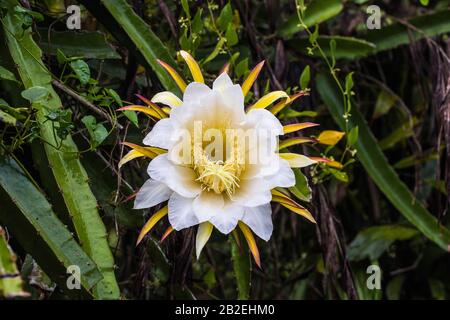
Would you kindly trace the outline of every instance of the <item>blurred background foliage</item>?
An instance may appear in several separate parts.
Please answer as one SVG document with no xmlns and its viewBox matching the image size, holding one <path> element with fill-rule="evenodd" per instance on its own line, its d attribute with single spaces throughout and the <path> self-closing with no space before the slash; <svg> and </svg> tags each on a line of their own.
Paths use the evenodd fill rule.
<svg viewBox="0 0 450 320">
<path fill-rule="evenodd" d="M 125 299 L 450 299 L 450 239 L 448 211 L 450 182 L 450 1 L 287 0 L 247 1 L 97 0 L 64 1 L 0 0 L 1 38 L 0 71 L 0 297 L 23 299 L 64 299 L 68 298 Z M 257 239 L 262 258 L 262 269 L 252 266 L 246 246 L 215 232 L 199 261 L 193 257 L 194 229 L 171 233 L 163 242 L 159 240 L 169 225 L 159 224 L 139 247 L 134 246 L 140 229 L 154 210 L 132 210 L 132 197 L 146 178 L 147 159 L 139 159 L 118 169 L 119 160 L 128 151 L 122 140 L 141 144 L 143 135 L 150 130 L 155 120 L 130 111 L 115 112 L 121 105 L 141 103 L 135 94 L 151 97 L 162 89 L 181 93 L 156 60 L 161 58 L 185 76 L 189 72 L 176 52 L 182 49 L 190 52 L 198 61 L 209 84 L 227 64 L 236 82 L 242 82 L 256 64 L 265 59 L 265 66 L 247 101 L 260 97 L 270 90 L 286 90 L 289 94 L 308 89 L 311 95 L 299 98 L 280 114 L 286 123 L 313 121 L 322 125 L 308 130 L 317 137 L 324 128 L 346 132 L 340 143 L 325 149 L 302 145 L 292 147 L 306 154 L 319 153 L 343 164 L 337 168 L 324 165 L 297 173 L 297 186 L 290 190 L 312 212 L 318 224 L 313 225 L 279 205 L 273 205 L 274 233 L 269 243 Z M 67 266 L 80 266 L 82 290 L 67 290 Z M 81 30 L 67 30 L 68 6 L 81 6 Z M 367 285 L 369 265 L 378 265 L 382 273 L 380 290 L 370 290 Z M 372 23 L 379 7 L 380 29 L 367 28 Z"/>
</svg>

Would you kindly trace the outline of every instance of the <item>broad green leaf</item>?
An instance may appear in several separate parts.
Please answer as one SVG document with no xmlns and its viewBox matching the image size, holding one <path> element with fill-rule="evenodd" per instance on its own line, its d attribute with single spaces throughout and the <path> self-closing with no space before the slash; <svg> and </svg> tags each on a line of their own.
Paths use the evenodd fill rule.
<svg viewBox="0 0 450 320">
<path fill-rule="evenodd" d="M 89 67 L 85 61 L 81 60 L 70 61 L 70 66 L 75 73 L 81 84 L 83 84 L 83 85 L 88 83 L 90 78 L 90 71 Z"/>
<path fill-rule="evenodd" d="M 66 281 L 67 277 L 66 268 L 72 265 L 79 265 L 81 272 L 81 284 L 88 291 L 100 281 L 102 277 L 95 264 L 81 248 L 66 227 L 60 221 L 52 210 L 51 206 L 38 188 L 27 178 L 26 174 L 16 162 L 9 158 L 1 158 L 0 163 L 0 197 L 3 208 L 0 212 L 0 220 L 14 236 L 25 250 L 32 255 L 48 275 L 67 292 Z"/>
<path fill-rule="evenodd" d="M 238 300 L 245 300 L 249 299 L 251 280 L 251 266 L 250 255 L 246 246 L 243 245 L 241 240 L 241 247 L 238 246 L 234 237 L 229 237 L 229 241 L 231 249 L 231 254 L 233 265 L 234 274 L 236 279 L 238 295 Z"/>
<path fill-rule="evenodd" d="M 375 44 L 365 40 L 351 37 L 337 36 L 320 36 L 316 39 L 323 51 L 328 57 L 331 57 L 330 46 L 331 41 L 335 40 L 336 46 L 334 54 L 336 59 L 354 59 L 363 57 L 373 53 L 376 47 Z M 287 45 L 305 54 L 308 54 L 308 46 L 310 46 L 310 41 L 306 38 L 299 39 L 294 39 L 287 41 Z M 314 50 L 314 55 L 319 56 L 318 50 Z"/>
<path fill-rule="evenodd" d="M 377 186 L 404 217 L 422 233 L 444 250 L 448 251 L 450 243 L 450 231 L 439 224 L 436 218 L 428 212 L 426 208 L 417 200 L 405 184 L 399 178 L 396 173 L 390 165 L 377 143 L 365 120 L 357 108 L 353 108 L 352 115 L 349 120 L 349 127 L 358 126 L 359 134 L 359 138 L 355 145 L 358 158 Z M 336 123 L 343 129 L 345 128 L 345 122 L 343 118 L 343 112 L 342 97 L 339 92 L 333 79 L 328 76 L 322 74 L 317 77 L 318 90 L 323 100 L 329 109 Z"/>
<path fill-rule="evenodd" d="M 390 245 L 396 241 L 407 240 L 419 234 L 419 232 L 415 229 L 398 225 L 385 225 L 381 226 L 370 227 L 359 232 L 355 239 L 350 244 L 347 252 L 349 260 L 354 261 L 359 261 L 368 258 L 372 261 L 377 259 L 388 249 Z"/>
<path fill-rule="evenodd" d="M 363 269 L 363 270 L 359 269 L 354 272 L 354 281 L 357 292 L 358 299 L 361 300 L 381 300 L 382 298 L 382 290 L 373 289 L 369 289 L 367 285 L 368 276 L 370 276 L 364 271 L 367 271 Z"/>
<path fill-rule="evenodd" d="M 170 91 L 179 94 L 180 90 L 174 81 L 157 61 L 157 59 L 161 59 L 170 65 L 175 68 L 176 64 L 171 54 L 167 48 L 153 32 L 148 24 L 145 23 L 133 10 L 126 0 L 114 0 L 102 1 L 80 0 L 81 3 L 110 31 L 112 35 L 124 45 L 132 50 L 132 52 L 137 52 L 137 57 L 145 64 L 153 70 L 165 88 Z"/>
<path fill-rule="evenodd" d="M 304 13 L 304 22 L 308 28 L 309 27 L 319 24 L 339 14 L 343 10 L 343 5 L 341 0 L 314 0 L 316 1 L 311 1 Z M 294 12 L 294 13 L 281 27 L 279 31 L 279 35 L 286 38 L 291 36 L 296 33 L 302 31 L 303 29 L 299 24 L 298 15 Z"/>
<path fill-rule="evenodd" d="M 407 23 L 420 31 L 416 31 L 408 28 L 405 24 L 397 23 L 388 26 L 384 26 L 378 30 L 369 30 L 366 35 L 360 35 L 358 36 L 376 45 L 374 53 L 395 48 L 401 45 L 410 43 L 412 41 L 416 41 L 425 37 L 432 37 L 440 34 L 444 34 L 450 32 L 450 9 L 447 8 L 434 13 L 421 15 L 407 21 Z"/>
<path fill-rule="evenodd" d="M 2 21 L 4 28 L 9 30 L 4 32 L 11 57 L 18 68 L 21 80 L 27 89 L 38 86 L 46 88 L 49 92 L 49 98 L 44 102 L 34 102 L 33 107 L 37 110 L 36 119 L 40 127 L 40 133 L 43 139 L 49 143 L 45 145 L 46 155 L 56 181 L 62 194 L 83 248 L 98 267 L 103 277 L 93 290 L 94 296 L 99 299 L 118 299 L 120 295 L 114 272 L 114 260 L 106 238 L 106 229 L 100 217 L 97 207 L 97 202 L 89 186 L 86 173 L 78 158 L 78 149 L 70 136 L 62 141 L 54 135 L 54 129 L 51 122 L 47 120 L 47 115 L 52 111 L 61 109 L 62 103 L 50 84 L 51 76 L 45 68 L 41 58 L 41 51 L 32 38 L 30 28 L 23 30 L 20 17 L 10 11 Z M 4 0 L 13 5 L 18 3 L 14 0 Z M 61 144 L 60 149 L 55 149 L 54 146 Z"/>
<path fill-rule="evenodd" d="M 45 53 L 55 55 L 60 50 L 66 55 L 71 57 L 76 56 L 85 59 L 120 59 L 120 56 L 107 41 L 104 34 L 96 31 L 92 32 L 55 31 L 51 30 L 49 34 L 47 28 L 38 28 L 39 37 L 35 37 L 36 40 L 41 48 Z"/>
</svg>

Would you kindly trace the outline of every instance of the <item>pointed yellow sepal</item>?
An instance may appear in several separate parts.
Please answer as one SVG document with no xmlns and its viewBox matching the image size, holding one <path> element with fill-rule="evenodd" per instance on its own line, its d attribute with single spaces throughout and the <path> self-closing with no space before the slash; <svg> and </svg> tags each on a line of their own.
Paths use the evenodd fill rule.
<svg viewBox="0 0 450 320">
<path fill-rule="evenodd" d="M 266 108 L 277 100 L 280 99 L 284 99 L 285 101 L 289 101 L 289 96 L 283 91 L 274 91 L 267 94 L 261 98 L 254 104 L 248 108 L 248 112 L 255 109 L 261 109 Z"/>
<path fill-rule="evenodd" d="M 132 160 L 140 157 L 144 157 L 145 155 L 140 152 L 136 150 L 130 150 L 119 162 L 118 167 L 119 169 L 126 163 Z"/>
<path fill-rule="evenodd" d="M 251 231 L 248 227 L 247 225 L 240 221 L 239 220 L 238 224 L 246 240 L 250 250 L 252 254 L 256 264 L 261 270 L 261 263 L 259 251 L 257 247 L 255 239 Z"/>
<path fill-rule="evenodd" d="M 154 95 L 152 99 L 151 98 L 151 102 L 156 103 L 160 103 L 168 106 L 172 108 L 175 107 L 179 106 L 182 104 L 182 100 L 176 96 L 176 95 L 171 92 L 167 91 L 163 91 L 165 92 L 160 92 Z"/>
<path fill-rule="evenodd" d="M 285 140 L 281 141 L 279 144 L 279 150 L 295 145 L 311 142 L 315 142 L 315 139 L 310 138 L 298 137 L 294 137 L 296 138 L 292 138 Z"/>
<path fill-rule="evenodd" d="M 117 109 L 119 111 L 126 111 L 126 110 L 142 112 L 150 116 L 158 119 L 162 119 L 163 118 L 159 113 L 152 108 L 151 107 L 136 105 L 131 105 Z M 167 117 L 166 114 L 164 117 Z"/>
<path fill-rule="evenodd" d="M 128 142 L 122 142 L 123 145 L 125 145 L 149 158 L 153 159 L 154 158 L 159 155 L 167 152 L 166 150 L 154 147 L 145 147 L 141 146 Z"/>
<path fill-rule="evenodd" d="M 310 212 L 305 208 L 292 199 L 286 195 L 277 190 L 273 189 L 272 192 L 272 201 L 279 203 L 291 211 L 300 215 L 304 217 L 313 223 L 317 223 L 316 222 L 314 218 Z"/>
<path fill-rule="evenodd" d="M 281 111 L 287 106 L 292 103 L 298 98 L 302 96 L 308 95 L 308 94 L 302 91 L 301 91 L 289 97 L 289 99 L 284 99 L 282 100 L 271 108 L 270 111 L 272 113 L 275 115 L 276 115 Z"/>
<path fill-rule="evenodd" d="M 165 216 L 168 214 L 168 206 L 165 206 L 153 215 L 146 223 L 142 229 L 138 237 L 137 241 L 136 246 L 141 242 L 147 233 L 151 231 L 151 230 L 156 224 L 158 222 Z"/>
<path fill-rule="evenodd" d="M 198 64 L 192 56 L 187 52 L 181 49 L 180 54 L 187 64 L 193 78 L 195 82 L 204 83 L 204 79 L 202 73 Z"/>
<path fill-rule="evenodd" d="M 306 122 L 304 123 L 299 123 L 291 124 L 283 126 L 284 135 L 285 134 L 286 134 L 294 132 L 311 127 L 318 126 L 319 124 L 314 123 L 310 122 Z"/>
<path fill-rule="evenodd" d="M 255 66 L 243 83 L 241 89 L 242 87 L 242 90 L 244 97 L 246 96 L 256 80 L 265 62 L 264 60 L 263 60 Z"/>
<path fill-rule="evenodd" d="M 184 92 L 187 86 L 187 85 L 181 76 L 176 72 L 174 68 L 173 68 L 162 60 L 157 59 L 157 61 L 169 74 L 171 76 L 182 92 Z"/>
<path fill-rule="evenodd" d="M 147 106 L 151 108 L 157 112 L 160 116 L 162 118 L 166 118 L 167 116 L 163 110 L 157 105 L 155 103 L 144 97 L 142 95 L 136 94 L 137 97 L 142 101 L 147 104 Z"/>
<path fill-rule="evenodd" d="M 302 168 L 316 163 L 318 161 L 314 159 L 306 156 L 294 153 L 279 153 L 279 156 L 283 159 L 287 160 L 288 161 L 291 168 Z"/>
<path fill-rule="evenodd" d="M 196 236 L 196 256 L 198 260 L 199 258 L 202 250 L 211 236 L 213 229 L 213 225 L 209 222 L 207 221 L 200 224 L 199 225 Z"/>
</svg>

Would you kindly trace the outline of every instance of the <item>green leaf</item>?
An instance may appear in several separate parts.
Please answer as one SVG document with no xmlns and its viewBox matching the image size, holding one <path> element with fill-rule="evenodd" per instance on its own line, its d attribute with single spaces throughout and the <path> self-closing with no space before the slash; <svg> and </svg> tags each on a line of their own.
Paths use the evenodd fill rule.
<svg viewBox="0 0 450 320">
<path fill-rule="evenodd" d="M 343 5 L 341 0 L 315 0 L 310 3 L 304 13 L 304 22 L 307 27 L 310 27 L 321 23 L 339 14 L 343 10 Z M 287 38 L 303 30 L 302 26 L 300 26 L 297 14 L 296 13 L 285 22 L 281 27 L 279 31 L 279 35 L 283 37 Z"/>
<path fill-rule="evenodd" d="M 292 170 L 294 171 L 296 183 L 294 186 L 289 188 L 289 191 L 298 199 L 302 201 L 310 202 L 312 197 L 312 192 L 310 187 L 309 186 L 307 178 L 301 171 L 299 168 L 293 168 Z"/>
<path fill-rule="evenodd" d="M 56 31 L 52 29 L 49 34 L 48 28 L 38 28 L 39 37 L 35 38 L 41 48 L 45 53 L 53 55 L 58 54 L 58 50 L 62 51 L 66 55 L 72 57 L 76 56 L 85 59 L 120 59 L 120 56 L 107 41 L 104 34 L 98 31 L 92 32 Z"/>
<path fill-rule="evenodd" d="M 208 57 L 206 57 L 204 61 L 201 62 L 204 64 L 205 64 L 211 61 L 215 58 L 216 58 L 219 53 L 221 52 L 222 48 L 225 43 L 226 39 L 225 38 L 221 38 L 217 43 L 214 49 Z"/>
<path fill-rule="evenodd" d="M 54 129 L 51 121 L 47 121 L 48 114 L 52 111 L 61 109 L 62 104 L 58 96 L 51 86 L 51 76 L 43 66 L 40 49 L 33 40 L 31 36 L 31 29 L 22 30 L 21 20 L 16 15 L 9 13 L 2 20 L 5 29 L 6 41 L 12 58 L 15 64 L 21 70 L 20 74 L 21 80 L 27 89 L 37 86 L 45 87 L 50 93 L 49 98 L 43 103 L 34 101 L 33 106 L 37 111 L 36 120 L 39 125 L 41 137 L 48 142 L 45 146 L 45 151 L 55 179 L 62 194 L 83 248 L 90 257 L 98 266 L 103 278 L 93 289 L 94 296 L 99 299 L 118 299 L 120 295 L 114 272 L 114 260 L 106 238 L 106 229 L 100 217 L 97 207 L 97 202 L 89 186 L 86 172 L 80 162 L 77 147 L 69 134 L 63 142 L 54 135 Z M 14 0 L 5 0 L 11 3 L 18 3 Z M 15 37 L 16 34 L 21 34 L 21 37 Z M 60 145 L 59 150 L 53 147 Z"/>
<path fill-rule="evenodd" d="M 188 0 L 181 0 L 181 3 L 183 10 L 188 18 L 190 18 L 191 17 L 189 7 Z"/>
<path fill-rule="evenodd" d="M 308 86 L 310 81 L 310 67 L 311 66 L 307 65 L 302 72 L 301 76 L 300 77 L 300 86 L 302 90 L 304 90 L 309 87 Z"/>
<path fill-rule="evenodd" d="M 234 237 L 229 237 L 229 240 L 231 248 L 231 254 L 233 265 L 234 274 L 237 282 L 238 298 L 240 300 L 245 300 L 249 299 L 251 280 L 250 282 L 251 272 L 251 266 L 250 255 L 246 246 L 244 247 L 241 242 L 241 247 L 238 246 Z"/>
<path fill-rule="evenodd" d="M 145 23 L 133 10 L 126 0 L 113 0 L 103 1 L 79 0 L 111 33 L 123 45 L 131 50 L 131 52 L 135 53 L 140 61 L 154 71 L 158 78 L 166 89 L 176 94 L 181 93 L 175 82 L 159 64 L 156 59 L 163 60 L 176 69 L 176 64 L 171 54 L 167 48 L 153 32 L 148 24 Z"/>
<path fill-rule="evenodd" d="M 337 36 L 318 36 L 317 41 L 325 54 L 329 57 L 331 57 L 330 44 L 333 39 L 336 44 L 336 46 L 334 54 L 336 59 L 354 59 L 363 57 L 373 53 L 376 47 L 374 44 L 365 40 L 351 37 Z M 305 54 L 308 54 L 308 47 L 310 43 L 309 39 L 305 38 L 300 39 L 293 39 L 286 42 L 288 46 L 296 50 Z M 315 50 L 313 55 L 318 56 L 321 55 Z"/>
<path fill-rule="evenodd" d="M 16 162 L 10 158 L 1 158 L 0 163 L 0 197 L 3 208 L 0 212 L 0 220 L 14 236 L 23 248 L 32 255 L 43 269 L 64 290 L 68 292 L 66 284 L 67 275 L 66 270 L 68 266 L 75 265 L 80 266 L 81 276 L 81 285 L 88 291 L 100 281 L 102 277 L 95 264 L 80 247 L 66 227 L 58 219 L 45 197 L 27 177 L 26 174 Z"/>
<path fill-rule="evenodd" d="M 246 58 L 242 60 L 236 65 L 235 70 L 236 77 L 240 78 L 241 77 L 245 75 L 249 70 L 248 63 L 248 58 Z"/>
<path fill-rule="evenodd" d="M 50 93 L 48 89 L 44 87 L 40 86 L 33 86 L 21 92 L 21 96 L 25 99 L 29 101 L 31 103 L 37 102 L 46 99 L 49 95 Z"/>
<path fill-rule="evenodd" d="M 226 31 L 225 36 L 227 40 L 227 42 L 229 46 L 233 46 L 237 44 L 238 42 L 238 35 L 237 35 L 235 27 L 231 24 L 229 24 Z"/>
<path fill-rule="evenodd" d="M 358 126 L 354 126 L 349 132 L 348 137 L 347 135 L 347 140 L 348 146 L 352 146 L 357 142 L 358 138 Z"/>
<path fill-rule="evenodd" d="M 15 76 L 12 72 L 1 66 L 0 67 L 0 79 L 4 79 L 6 80 L 13 81 L 17 82 L 17 80 Z"/>
<path fill-rule="evenodd" d="M 95 148 L 99 146 L 107 137 L 108 136 L 108 132 L 105 127 L 101 124 L 98 124 L 94 116 L 90 115 L 86 116 L 84 116 L 81 120 L 88 130 L 90 138 L 90 141 L 91 145 Z"/>
<path fill-rule="evenodd" d="M 396 173 L 390 165 L 378 145 L 365 120 L 357 108 L 353 108 L 352 115 L 349 120 L 349 127 L 359 126 L 359 138 L 355 145 L 360 162 L 378 187 L 401 214 L 422 233 L 444 250 L 448 251 L 450 242 L 450 234 L 449 230 L 439 224 L 436 218 L 428 212 L 426 208 L 417 200 L 408 188 L 399 178 Z M 317 77 L 317 88 L 323 100 L 329 109 L 336 123 L 343 129 L 345 129 L 345 122 L 343 118 L 343 112 L 342 97 L 338 90 L 334 81 L 328 76 L 322 74 Z"/>
<path fill-rule="evenodd" d="M 70 66 L 71 68 L 75 73 L 80 82 L 80 83 L 84 85 L 88 83 L 90 78 L 90 71 L 89 67 L 85 61 L 81 60 L 70 61 Z"/>
<path fill-rule="evenodd" d="M 6 239 L 6 233 L 0 225 L 0 297 L 8 298 L 25 297 L 29 296 L 29 294 L 23 290 L 23 283 L 20 275 L 18 271 L 16 263 L 17 257 L 9 246 Z"/>
<path fill-rule="evenodd" d="M 415 229 L 397 225 L 384 225 L 382 226 L 370 227 L 359 232 L 355 239 L 351 243 L 347 252 L 349 260 L 354 261 L 359 261 L 368 258 L 372 261 L 377 259 L 388 249 L 390 245 L 396 241 L 412 239 L 411 238 L 420 233 Z"/>
<path fill-rule="evenodd" d="M 224 33 L 227 29 L 229 24 L 231 24 L 233 16 L 232 8 L 230 3 L 228 2 L 223 8 L 217 20 L 217 23 L 221 31 L 222 30 Z"/>
</svg>

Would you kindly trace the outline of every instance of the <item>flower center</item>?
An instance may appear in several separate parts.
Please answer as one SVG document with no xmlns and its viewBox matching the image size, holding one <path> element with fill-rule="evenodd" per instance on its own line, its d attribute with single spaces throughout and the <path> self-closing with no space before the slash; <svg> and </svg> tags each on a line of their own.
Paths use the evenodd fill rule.
<svg viewBox="0 0 450 320">
<path fill-rule="evenodd" d="M 229 195 L 232 195 L 239 186 L 239 178 L 241 171 L 241 166 L 233 161 L 213 161 L 204 156 L 202 160 L 194 167 L 198 175 L 197 181 L 200 181 L 204 190 L 213 191 L 218 194 L 225 192 Z"/>
</svg>

